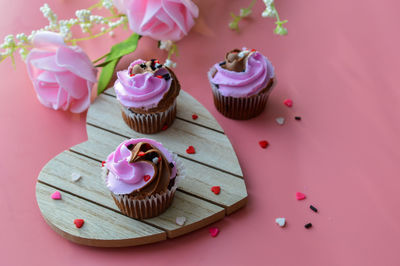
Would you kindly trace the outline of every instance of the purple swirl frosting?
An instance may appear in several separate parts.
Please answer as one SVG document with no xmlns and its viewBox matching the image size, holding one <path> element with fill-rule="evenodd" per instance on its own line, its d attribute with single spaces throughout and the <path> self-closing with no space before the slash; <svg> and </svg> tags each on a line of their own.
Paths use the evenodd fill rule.
<svg viewBox="0 0 400 266">
<path fill-rule="evenodd" d="M 240 72 L 231 70 L 225 68 L 226 61 L 214 65 L 211 69 L 208 76 L 211 83 L 215 84 L 219 91 L 223 96 L 240 97 L 248 97 L 257 94 L 265 88 L 270 80 L 270 79 L 274 77 L 274 68 L 269 60 L 259 52 L 255 51 L 249 51 L 246 49 L 242 49 L 242 52 L 238 53 L 240 57 L 244 57 L 244 71 Z"/>
<path fill-rule="evenodd" d="M 144 161 L 130 162 L 132 154 L 131 150 L 127 147 L 140 143 L 144 143 L 149 144 L 158 149 L 165 158 L 168 163 L 172 163 L 173 167 L 171 169 L 170 179 L 175 178 L 177 174 L 176 163 L 173 159 L 173 155 L 168 150 L 162 146 L 162 144 L 153 140 L 145 138 L 140 138 L 138 139 L 130 139 L 123 142 L 107 157 L 106 166 L 109 171 L 106 180 L 107 187 L 115 194 L 128 194 L 136 190 L 140 190 L 148 184 L 153 181 L 153 178 L 157 178 L 154 167 L 161 162 L 151 163 L 153 162 Z M 145 176 L 150 176 L 147 180 Z"/>
<path fill-rule="evenodd" d="M 164 67 L 154 68 L 153 71 L 142 71 L 142 73 L 132 73 L 132 69 L 137 65 L 141 65 L 146 66 L 146 61 L 139 59 L 132 63 L 127 70 L 117 72 L 117 79 L 114 86 L 117 98 L 122 105 L 129 108 L 137 108 L 150 109 L 156 107 L 162 99 L 164 95 L 170 89 L 172 78 L 168 75 L 170 78 L 166 79 L 161 77 L 170 73 L 165 67 Z"/>
</svg>

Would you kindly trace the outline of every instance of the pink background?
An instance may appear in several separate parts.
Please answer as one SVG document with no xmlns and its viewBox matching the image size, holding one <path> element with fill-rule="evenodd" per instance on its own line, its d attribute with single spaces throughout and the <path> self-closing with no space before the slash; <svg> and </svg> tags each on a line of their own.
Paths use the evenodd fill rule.
<svg viewBox="0 0 400 266">
<path fill-rule="evenodd" d="M 263 9 L 262 0 L 257 1 L 252 18 L 241 23 L 241 34 L 228 30 L 229 12 L 237 12 L 251 1 L 242 0 L 230 1 L 198 0 L 201 17 L 196 29 L 179 43 L 180 55 L 176 72 L 184 88 L 202 103 L 217 119 L 228 135 L 237 153 L 244 173 L 249 195 L 248 205 L 242 210 L 215 224 L 221 231 L 217 238 L 211 238 L 206 228 L 174 240 L 141 247 L 110 249 L 85 247 L 68 242 L 51 230 L 42 218 L 35 199 L 35 184 L 37 175 L 46 162 L 63 150 L 86 140 L 85 123 L 86 114 L 77 115 L 45 108 L 37 101 L 24 64 L 18 59 L 14 70 L 9 61 L 0 64 L 0 78 L 3 83 L 0 100 L 1 146 L 0 210 L 1 214 L 0 260 L 2 265 L 119 265 L 242 265 L 400 265 L 399 199 L 400 101 L 399 78 L 400 60 L 398 27 L 400 22 L 399 1 L 339 0 L 334 1 L 310 0 L 296 1 L 276 0 L 281 17 L 289 19 L 289 36 L 281 37 L 272 34 L 273 22 L 260 16 Z M 232 121 L 221 116 L 213 106 L 210 88 L 206 78 L 206 71 L 230 49 L 243 46 L 257 49 L 269 57 L 275 66 L 278 84 L 270 99 L 266 112 L 251 121 Z M 0 36 L 10 33 L 29 32 L 48 23 L 38 11 L 44 0 L 25 1 L 0 1 Z M 80 44 L 93 60 L 105 53 L 110 45 L 127 37 L 130 33 L 122 30 L 113 38 L 105 38 Z M 76 9 L 86 8 L 96 2 L 72 0 L 68 1 L 47 1 L 61 18 L 71 17 Z M 154 41 L 144 38 L 134 57 L 162 57 L 163 53 L 156 50 Z M 288 226 L 282 230 L 274 223 L 275 217 L 287 217 Z M 267 139 L 271 144 L 265 151 L 257 145 L 260 139 Z M 274 120 L 277 116 L 286 116 L 287 124 L 279 127 Z M 290 110 L 281 103 L 286 97 L 294 100 L 294 106 Z M 306 201 L 296 201 L 295 194 L 298 190 L 307 194 Z M 321 211 L 317 215 L 307 208 L 310 203 Z M 310 231 L 303 228 L 305 222 L 312 222 L 314 226 Z M 292 120 L 295 114 L 303 117 L 301 122 Z"/>
</svg>

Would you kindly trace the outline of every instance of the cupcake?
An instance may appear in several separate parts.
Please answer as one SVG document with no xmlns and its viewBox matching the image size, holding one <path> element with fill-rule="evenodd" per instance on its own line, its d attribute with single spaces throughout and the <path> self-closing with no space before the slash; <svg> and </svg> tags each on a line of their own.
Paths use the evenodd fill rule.
<svg viewBox="0 0 400 266">
<path fill-rule="evenodd" d="M 229 118 L 243 120 L 252 118 L 260 114 L 264 109 L 271 91 L 275 82 L 274 73 L 274 68 L 268 59 L 260 53 L 254 50 L 240 49 L 234 49 L 226 54 L 225 61 L 215 64 L 208 73 L 208 77 L 213 91 L 214 103 L 219 112 Z"/>
<path fill-rule="evenodd" d="M 146 61 L 140 59 L 133 62 L 127 70 L 117 72 L 117 79 L 114 86 L 117 98 L 120 104 L 123 119 L 132 129 L 140 133 L 149 134 L 155 133 L 167 128 L 172 124 L 176 115 L 176 99 L 180 90 L 180 85 L 174 73 L 169 68 L 164 66 L 154 59 Z"/>
<path fill-rule="evenodd" d="M 109 155 L 103 168 L 103 178 L 116 204 L 123 214 L 138 219 L 144 219 L 157 216 L 164 212 L 171 204 L 177 187 L 178 181 L 184 177 L 183 167 L 177 157 L 166 149 L 162 144 L 150 139 L 143 138 L 126 140 L 119 145 L 116 150 Z"/>
</svg>

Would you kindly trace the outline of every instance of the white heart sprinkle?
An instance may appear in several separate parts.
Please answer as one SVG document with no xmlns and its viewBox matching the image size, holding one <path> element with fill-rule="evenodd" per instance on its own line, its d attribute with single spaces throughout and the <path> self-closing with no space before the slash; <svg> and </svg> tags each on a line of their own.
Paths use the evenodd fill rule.
<svg viewBox="0 0 400 266">
<path fill-rule="evenodd" d="M 279 125 L 283 125 L 285 122 L 285 118 L 281 117 L 278 117 L 275 119 L 276 121 Z"/>
<path fill-rule="evenodd" d="M 275 222 L 281 227 L 284 227 L 286 223 L 286 222 L 285 218 L 281 217 L 283 218 L 276 218 Z"/>
<path fill-rule="evenodd" d="M 79 173 L 73 172 L 71 175 L 71 180 L 74 182 L 76 182 L 80 180 L 81 176 Z"/>
<path fill-rule="evenodd" d="M 158 157 L 154 157 L 152 160 L 154 164 L 157 164 L 159 160 Z"/>
<path fill-rule="evenodd" d="M 185 224 L 184 223 L 186 222 L 186 217 L 176 217 L 176 224 L 181 226 Z"/>
<path fill-rule="evenodd" d="M 246 50 L 243 51 L 239 52 L 238 55 L 239 58 L 243 58 L 245 56 L 250 52 Z"/>
</svg>

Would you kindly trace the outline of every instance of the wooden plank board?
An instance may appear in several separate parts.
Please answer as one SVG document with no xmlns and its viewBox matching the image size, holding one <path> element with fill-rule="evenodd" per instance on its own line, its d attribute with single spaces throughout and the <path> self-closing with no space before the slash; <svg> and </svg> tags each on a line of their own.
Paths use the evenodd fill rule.
<svg viewBox="0 0 400 266">
<path fill-rule="evenodd" d="M 83 244 L 95 246 L 116 247 L 148 244 L 161 241 L 166 239 L 166 233 L 163 231 L 115 212 L 74 196 L 67 193 L 62 193 L 62 200 L 51 200 L 50 196 L 56 190 L 44 184 L 38 182 L 36 186 L 36 196 L 39 207 L 47 223 L 58 233 L 70 240 L 79 244 Z M 84 219 L 85 223 L 81 228 L 75 228 L 74 219 Z"/>
<path fill-rule="evenodd" d="M 224 132 L 214 117 L 195 99 L 189 94 L 183 90 L 181 90 L 179 95 L 177 99 L 177 104 L 179 107 L 177 111 L 177 118 L 192 122 L 192 123 L 207 127 L 213 129 L 222 133 Z M 113 88 L 110 88 L 104 93 L 110 96 L 115 97 L 115 92 Z M 198 114 L 198 120 L 192 120 L 192 114 Z"/>
<path fill-rule="evenodd" d="M 87 119 L 87 123 L 119 134 L 129 138 L 136 138 L 146 136 L 161 142 L 164 146 L 180 155 L 185 156 L 197 161 L 223 170 L 239 176 L 243 176 L 238 160 L 229 140 L 224 134 L 184 121 L 176 119 L 173 124 L 168 130 L 155 134 L 149 135 L 145 135 L 135 132 L 122 120 L 121 112 L 116 99 L 105 95 L 100 95 L 92 105 L 88 112 Z M 196 154 L 186 155 L 186 150 L 189 145 L 195 146 Z M 190 114 L 191 111 L 184 111 Z M 183 108 L 178 106 L 178 110 Z"/>
<path fill-rule="evenodd" d="M 176 237 L 198 229 L 218 220 L 244 206 L 247 201 L 247 193 L 241 169 L 234 151 L 228 139 L 215 120 L 206 109 L 183 90 L 178 99 L 178 108 L 180 115 L 168 130 L 152 135 L 144 135 L 133 131 L 123 122 L 116 98 L 108 95 L 100 95 L 88 110 L 87 127 L 88 141 L 77 145 L 53 158 L 42 170 L 39 176 L 36 194 L 39 206 L 45 219 L 52 228 L 66 238 L 77 243 L 96 246 L 116 246 L 139 245 Z M 186 169 L 186 178 L 180 182 L 171 207 L 160 216 L 139 221 L 123 215 L 115 204 L 101 177 L 101 162 L 126 138 L 148 137 L 157 140 L 180 157 Z M 79 216 L 88 217 L 83 230 L 75 228 L 70 220 Z M 51 200 L 50 193 L 56 189 L 61 190 L 64 198 L 60 201 Z M 190 155 L 185 152 L 188 145 L 193 145 L 196 149 L 196 154 Z M 186 223 L 182 226 L 175 224 L 178 216 L 186 217 Z M 221 186 L 221 192 L 218 196 L 211 192 L 211 186 Z M 71 173 L 78 173 L 83 177 L 77 182 L 72 182 Z M 113 232 L 122 226 L 130 232 L 117 234 Z M 199 116 L 199 120 L 191 121 L 191 116 L 194 112 Z M 109 225 L 113 228 L 108 232 L 99 232 Z M 56 217 L 66 217 L 62 222 Z M 117 220 L 115 228 L 111 222 Z"/>
</svg>

